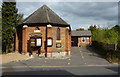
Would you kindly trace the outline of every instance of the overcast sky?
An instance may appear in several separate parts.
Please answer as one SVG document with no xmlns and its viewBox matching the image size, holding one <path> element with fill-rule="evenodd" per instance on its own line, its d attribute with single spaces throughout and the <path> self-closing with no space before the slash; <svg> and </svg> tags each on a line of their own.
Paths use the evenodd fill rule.
<svg viewBox="0 0 120 77">
<path fill-rule="evenodd" d="M 17 7 L 19 11 L 19 13 L 24 14 L 24 18 L 28 17 L 31 14 L 39 8 L 45 4 L 51 9 L 58 15 L 63 19 L 69 24 L 70 24 L 72 29 L 83 28 L 87 29 L 90 25 L 95 25 L 93 24 L 99 25 L 103 28 L 105 28 L 109 26 L 109 27 L 118 24 L 118 3 L 116 2 L 17 2 Z"/>
</svg>

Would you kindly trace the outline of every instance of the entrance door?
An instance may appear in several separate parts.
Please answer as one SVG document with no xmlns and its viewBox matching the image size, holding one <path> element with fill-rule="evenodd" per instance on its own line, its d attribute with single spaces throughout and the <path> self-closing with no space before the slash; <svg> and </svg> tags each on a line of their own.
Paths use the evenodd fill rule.
<svg viewBox="0 0 120 77">
<path fill-rule="evenodd" d="M 71 38 L 72 42 L 72 46 L 78 46 L 78 37 L 73 37 Z"/>
<path fill-rule="evenodd" d="M 36 52 L 40 53 L 41 49 L 40 51 L 42 44 L 42 37 L 37 37 L 33 36 L 35 37 L 30 37 L 30 39 L 28 41 L 28 52 L 33 52 L 38 53 Z"/>
</svg>

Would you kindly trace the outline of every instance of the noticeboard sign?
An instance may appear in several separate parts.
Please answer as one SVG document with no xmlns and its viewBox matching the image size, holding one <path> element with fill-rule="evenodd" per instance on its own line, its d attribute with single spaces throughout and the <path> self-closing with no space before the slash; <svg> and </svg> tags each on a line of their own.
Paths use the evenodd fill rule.
<svg viewBox="0 0 120 77">
<path fill-rule="evenodd" d="M 36 46 L 42 46 L 42 38 L 36 38 Z"/>
<path fill-rule="evenodd" d="M 30 46 L 35 46 L 35 40 L 36 39 L 32 38 L 30 40 Z"/>
<path fill-rule="evenodd" d="M 47 46 L 52 46 L 53 42 L 53 39 L 52 38 L 48 38 L 47 41 Z"/>
</svg>

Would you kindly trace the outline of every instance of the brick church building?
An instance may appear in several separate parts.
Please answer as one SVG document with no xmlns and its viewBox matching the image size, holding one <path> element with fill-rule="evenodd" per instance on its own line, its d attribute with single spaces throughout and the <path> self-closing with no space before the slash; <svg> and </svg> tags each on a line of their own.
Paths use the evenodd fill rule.
<svg viewBox="0 0 120 77">
<path fill-rule="evenodd" d="M 39 50 L 40 54 L 42 54 L 46 56 L 47 57 L 53 57 L 61 55 L 61 56 L 70 55 L 71 43 L 71 28 L 69 24 L 62 19 L 56 14 L 48 7 L 45 5 L 42 6 L 42 7 L 37 10 L 32 14 L 25 19 L 24 22 L 17 27 L 16 38 L 16 45 L 15 50 L 20 52 L 21 53 L 25 53 L 25 54 L 31 51 L 34 53 L 38 53 Z"/>
</svg>

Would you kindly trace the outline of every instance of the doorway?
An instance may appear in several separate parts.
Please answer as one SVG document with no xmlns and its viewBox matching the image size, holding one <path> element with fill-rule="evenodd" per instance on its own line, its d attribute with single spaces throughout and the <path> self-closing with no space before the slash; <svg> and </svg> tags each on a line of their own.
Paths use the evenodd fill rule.
<svg viewBox="0 0 120 77">
<path fill-rule="evenodd" d="M 71 38 L 72 42 L 72 46 L 78 46 L 78 37 L 73 37 Z"/>
<path fill-rule="evenodd" d="M 28 52 L 33 53 L 38 53 L 38 56 L 41 52 L 42 40 L 42 38 L 41 33 L 33 33 L 29 34 L 30 36 L 28 42 Z"/>
</svg>

